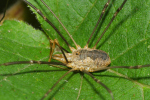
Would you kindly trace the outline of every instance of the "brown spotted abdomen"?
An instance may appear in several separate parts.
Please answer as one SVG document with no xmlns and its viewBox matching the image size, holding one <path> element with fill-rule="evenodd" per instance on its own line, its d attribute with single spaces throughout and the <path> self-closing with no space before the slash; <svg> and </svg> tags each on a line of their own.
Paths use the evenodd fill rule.
<svg viewBox="0 0 150 100">
<path fill-rule="evenodd" d="M 102 67 L 106 67 L 111 63 L 110 58 L 107 53 L 101 50 L 85 49 L 79 49 L 81 50 L 76 50 L 76 51 L 72 53 L 72 56 L 70 60 L 71 64 L 70 62 L 67 66 L 75 69 L 78 70 L 83 71 L 81 70 L 86 70 L 90 72 L 92 72 L 96 70 L 97 68 Z"/>
<path fill-rule="evenodd" d="M 88 57 L 90 57 L 98 67 L 104 67 L 109 65 L 110 63 L 110 58 L 107 53 L 101 50 L 94 50 L 88 51 L 90 50 L 83 50 L 85 49 L 78 51 L 81 53 L 79 54 L 80 60 L 83 60 L 87 58 Z"/>
</svg>

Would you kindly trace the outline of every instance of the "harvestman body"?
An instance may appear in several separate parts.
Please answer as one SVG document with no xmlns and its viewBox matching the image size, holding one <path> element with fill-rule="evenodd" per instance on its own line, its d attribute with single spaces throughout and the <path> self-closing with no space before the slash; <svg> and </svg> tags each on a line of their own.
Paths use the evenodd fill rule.
<svg viewBox="0 0 150 100">
<path fill-rule="evenodd" d="M 72 48 L 67 41 L 53 24 L 43 15 L 41 11 L 34 6 L 29 2 L 25 0 L 22 0 L 36 10 L 43 18 L 45 21 L 49 23 L 62 38 L 66 43 L 70 49 L 72 53 L 65 53 L 63 48 L 61 47 L 56 39 L 54 40 L 50 40 L 50 48 L 51 46 L 49 62 L 39 61 L 26 61 L 10 62 L 2 64 L 0 66 L 4 65 L 21 64 L 32 64 L 36 63 L 40 64 L 59 65 L 63 65 L 72 68 L 66 73 L 53 85 L 51 89 L 49 89 L 45 95 L 41 98 L 43 99 L 47 96 L 58 83 L 59 81 L 69 73 L 77 70 L 87 74 L 92 77 L 95 81 L 103 86 L 110 94 L 112 98 L 112 100 L 114 99 L 113 95 L 110 89 L 97 79 L 90 73 L 88 72 L 93 72 L 107 69 L 116 68 L 122 68 L 135 69 L 143 67 L 149 67 L 150 65 L 134 66 L 131 67 L 127 66 L 121 66 L 107 67 L 111 62 L 110 58 L 107 53 L 101 50 L 97 50 L 96 47 L 98 43 L 110 25 L 119 12 L 122 8 L 126 2 L 128 0 L 124 0 L 124 1 L 120 7 L 117 10 L 109 23 L 98 40 L 95 45 L 92 49 L 88 48 L 89 41 L 90 41 L 104 13 L 110 2 L 110 0 L 106 3 L 103 9 L 99 19 L 88 41 L 85 47 L 83 48 L 82 48 L 78 45 L 76 43 L 73 39 L 72 37 L 64 26 L 61 22 L 51 10 L 45 3 L 43 0 L 40 1 L 50 10 L 60 23 L 66 31 L 74 43 L 76 47 L 76 50 L 73 46 Z M 55 46 L 56 44 L 60 49 L 62 52 L 62 54 L 57 54 L 53 55 L 53 54 Z M 61 62 L 63 63 L 51 62 L 50 62 L 52 58 Z"/>
</svg>

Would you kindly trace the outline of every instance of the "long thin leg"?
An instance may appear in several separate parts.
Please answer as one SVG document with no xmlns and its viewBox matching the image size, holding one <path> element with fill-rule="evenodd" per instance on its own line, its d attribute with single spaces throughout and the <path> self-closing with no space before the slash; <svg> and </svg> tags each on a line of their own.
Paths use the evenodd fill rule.
<svg viewBox="0 0 150 100">
<path fill-rule="evenodd" d="M 77 49 L 78 47 L 78 46 L 74 39 L 72 37 L 69 32 L 65 27 L 63 24 L 55 14 L 50 8 L 51 7 L 47 7 L 49 6 L 42 0 L 41 1 L 49 10 L 55 17 L 59 22 L 67 33 L 71 39 L 74 43 Z"/>
<path fill-rule="evenodd" d="M 50 62 L 40 61 L 36 61 L 30 60 L 32 61 L 23 61 L 9 62 L 1 64 L 0 65 L 0 66 L 4 66 L 2 65 L 6 66 L 18 64 L 46 64 L 51 65 L 55 67 L 68 70 L 68 68 L 63 68 L 65 67 L 56 66 L 58 65 L 67 66 L 65 64 L 58 62 Z"/>
<path fill-rule="evenodd" d="M 104 84 L 99 80 L 95 78 L 92 74 L 85 70 L 83 72 L 87 74 L 88 75 L 93 78 L 94 82 L 95 81 L 101 85 L 108 91 L 111 96 L 112 100 L 114 100 L 113 94 L 111 90 Z"/>
<path fill-rule="evenodd" d="M 27 0 L 23 0 L 26 4 L 30 5 L 33 9 L 35 9 L 40 16 L 48 23 L 50 24 L 48 25 L 51 25 L 57 33 L 58 33 L 68 46 L 69 47 L 71 47 L 67 41 L 62 35 L 57 28 L 53 25 L 51 21 L 50 21 L 44 16 L 42 12 L 29 2 Z"/>
<path fill-rule="evenodd" d="M 131 66 L 117 66 L 107 67 L 97 68 L 93 71 L 98 71 L 103 70 L 117 68 L 122 68 L 133 69 L 137 69 L 145 67 L 150 67 L 150 64 L 146 64 L 148 65 L 143 65 Z"/>
<path fill-rule="evenodd" d="M 61 65 L 65 66 L 67 65 L 59 62 L 52 62 L 40 61 L 36 61 L 32 60 L 30 61 L 19 61 L 13 62 L 9 62 L 1 64 L 0 65 L 1 66 L 5 65 L 3 66 L 5 66 L 19 64 L 42 64 L 55 65 Z"/>
<path fill-rule="evenodd" d="M 121 6 L 117 9 L 113 16 L 111 20 L 101 35 L 97 41 L 94 47 L 93 48 L 95 49 L 100 40 L 103 36 L 104 34 L 107 30 L 113 21 L 115 17 L 116 17 L 119 12 L 123 7 L 127 0 L 124 0 L 124 1 Z"/>
<path fill-rule="evenodd" d="M 4 11 L 3 17 L 1 18 L 0 22 L 0 24 L 3 19 L 4 19 L 6 11 L 8 4 L 9 0 L 7 0 L 6 5 Z"/>
<path fill-rule="evenodd" d="M 60 81 L 61 80 L 68 74 L 73 71 L 75 70 L 73 69 L 70 70 L 63 75 L 52 87 L 52 88 L 49 89 L 41 99 L 42 100 L 47 97 L 47 96 L 53 89 Z"/>
<path fill-rule="evenodd" d="M 66 70 L 70 70 L 68 67 L 66 68 L 55 65 L 51 65 L 57 68 L 60 68 Z"/>
<path fill-rule="evenodd" d="M 88 48 L 88 45 L 92 37 L 95 32 L 96 29 L 102 18 L 105 12 L 105 11 L 107 8 L 111 0 L 108 0 L 106 4 L 104 6 L 98 21 L 97 22 L 93 30 L 87 43 L 85 47 L 86 48 Z"/>
</svg>

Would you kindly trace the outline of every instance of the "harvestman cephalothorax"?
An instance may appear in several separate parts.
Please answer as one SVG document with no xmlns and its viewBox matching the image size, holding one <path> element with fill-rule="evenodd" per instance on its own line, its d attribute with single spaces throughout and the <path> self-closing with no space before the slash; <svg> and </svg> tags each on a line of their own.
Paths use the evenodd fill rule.
<svg viewBox="0 0 150 100">
<path fill-rule="evenodd" d="M 96 48 L 97 44 L 92 48 L 94 49 L 88 49 L 88 45 L 85 46 L 84 49 L 81 49 L 77 44 L 76 46 L 76 48 L 79 50 L 77 51 L 70 46 L 72 52 L 73 50 L 74 57 L 78 56 L 82 58 L 83 57 L 82 61 L 77 62 L 76 60 L 75 63 L 72 63 L 72 60 L 71 62 L 68 54 L 64 54 L 67 56 L 65 60 L 62 55 L 54 55 L 53 58 L 58 59 L 62 57 L 64 65 L 68 66 L 74 66 L 72 67 L 74 68 L 69 71 L 80 70 L 82 72 L 83 72 L 89 75 L 94 78 L 97 82 L 98 81 L 93 75 L 88 72 L 98 71 L 106 69 L 111 69 L 109 68 L 111 67 L 107 67 L 110 63 L 109 58 L 107 54 L 105 52 L 96 50 Z M 89 67 L 94 67 L 94 63 L 93 65 L 92 62 L 92 60 L 93 59 L 97 60 L 95 59 L 98 57 L 98 59 L 96 63 L 95 64 L 96 64 L 95 68 L 90 69 L 90 68 L 86 68 L 86 70 L 83 68 L 81 66 L 82 62 L 84 62 L 85 66 L 86 67 L 91 64 L 91 66 Z M 87 57 L 81 56 L 82 52 L 84 55 L 87 51 L 88 53 L 92 52 L 93 50 L 93 53 L 101 54 L 99 56 L 95 55 L 96 57 L 92 56 L 94 57 L 91 59 L 90 60 L 90 56 L 91 56 L 93 55 L 88 55 L 87 59 L 83 59 Z M 108 87 L 104 84 L 100 82 L 98 83 L 101 84 L 111 95 L 112 99 L 114 98 L 113 94 Z M 122 66 L 118 67 L 120 66 L 114 67 L 112 66 L 111 68 L 137 68 L 141 66 L 139 66 L 132 67 L 126 66 Z M 60 65 L 59 64 L 60 63 L 46 62 L 36 62 L 34 63 L 39 63 L 43 64 L 42 63 L 58 65 Z M 4 65 L 15 64 L 15 62 L 11 62 L 13 63 L 5 63 L 1 65 Z M 105 4 L 104 9 L 107 8 L 107 4 L 109 4 L 110 0 L 107 1 L 109 2 Z M 125 3 L 128 0 L 124 0 L 121 7 L 122 8 Z M 32 63 L 32 61 L 28 62 L 29 61 L 25 62 L 16 62 L 19 63 Z M 43 98 L 47 97 L 46 96 L 52 89 L 51 88 Z M 104 69 L 99 68 L 99 66 L 105 66 Z M 144 65 L 146 66 L 142 66 L 143 67 L 149 67 L 149 65 Z M 26 2 L 30 5 L 32 4 L 28 3 L 26 0 L 22 0 Z M 103 15 L 104 10 L 103 10 L 101 15 Z M 81 67 L 81 68 L 78 69 L 77 66 Z M 102 61 L 102 63 L 99 63 L 100 62 L 98 61 Z M 106 61 L 106 64 L 103 63 Z M 87 62 L 90 62 L 88 65 Z M 51 41 L 51 43 L 53 42 L 55 41 Z M 69 45 L 69 43 L 65 43 Z M 98 63 L 101 65 L 97 65 Z M 119 11 L 118 9 L 117 14 Z M 53 47 L 52 45 L 54 44 L 52 44 L 51 47 Z M 53 53 L 52 51 L 51 56 Z M 37 10 L 38 12 L 40 11 L 38 10 Z M 65 39 L 64 39 L 64 40 L 68 41 Z M 96 42 L 98 43 L 99 41 Z M 63 64 L 60 64 L 61 65 L 63 65 Z M 33 5 L 32 7 L 34 7 Z M 89 44 L 88 42 L 87 44 Z M 82 66 L 84 66 L 83 64 Z M 74 43 L 76 44 L 75 42 Z M 55 85 L 54 86 L 55 88 Z"/>
</svg>

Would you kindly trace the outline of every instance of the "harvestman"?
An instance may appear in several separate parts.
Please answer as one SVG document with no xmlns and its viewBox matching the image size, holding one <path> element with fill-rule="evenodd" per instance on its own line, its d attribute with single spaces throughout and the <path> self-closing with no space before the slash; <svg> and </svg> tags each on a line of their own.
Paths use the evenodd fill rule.
<svg viewBox="0 0 150 100">
<path fill-rule="evenodd" d="M 47 91 L 47 93 L 40 99 L 44 99 L 53 89 L 59 82 L 59 81 L 69 73 L 73 71 L 80 71 L 88 75 L 94 79 L 95 81 L 101 85 L 110 93 L 112 100 L 114 100 L 114 98 L 113 94 L 109 88 L 99 80 L 94 77 L 90 72 L 92 72 L 109 69 L 116 68 L 121 68 L 136 69 L 144 67 L 149 67 L 150 65 L 150 64 L 145 65 L 131 66 L 117 66 L 109 67 L 107 66 L 111 63 L 110 58 L 107 53 L 101 50 L 97 50 L 96 47 L 99 42 L 110 25 L 119 12 L 123 7 L 127 0 L 124 0 L 120 7 L 117 10 L 114 14 L 111 20 L 99 38 L 92 49 L 90 48 L 88 48 L 89 43 L 97 27 L 103 16 L 103 15 L 111 0 L 107 0 L 109 1 L 105 4 L 101 14 L 97 23 L 94 28 L 92 33 L 86 45 L 82 48 L 76 43 L 65 27 L 61 22 L 51 10 L 43 0 L 40 1 L 51 11 L 51 12 L 63 27 L 70 37 L 74 43 L 76 47 L 76 50 L 73 46 L 72 48 L 67 41 L 54 25 L 43 15 L 43 13 L 29 2 L 25 0 L 22 0 L 36 10 L 39 14 L 41 16 L 42 16 L 45 21 L 50 24 L 61 37 L 63 39 L 70 49 L 72 53 L 65 52 L 68 51 L 61 47 L 56 39 L 54 40 L 50 40 L 50 46 L 51 50 L 50 51 L 50 57 L 48 62 L 42 61 L 23 61 L 9 62 L 2 64 L 0 64 L 0 66 L 5 65 L 5 66 L 9 65 L 18 64 L 37 64 L 35 63 L 42 64 L 46 64 L 53 65 L 56 67 L 58 67 L 54 65 L 61 65 L 68 67 L 72 69 L 68 69 L 69 71 L 64 74 L 52 87 L 52 88 Z M 55 46 L 56 44 L 60 49 L 62 53 L 63 54 L 57 54 L 53 55 L 53 54 Z M 54 62 L 50 62 L 52 58 L 53 59 L 60 61 L 62 63 Z M 59 67 L 59 68 L 63 68 L 61 67 Z"/>
</svg>

